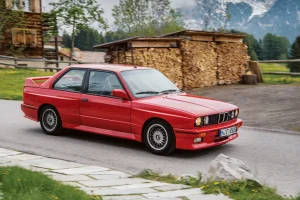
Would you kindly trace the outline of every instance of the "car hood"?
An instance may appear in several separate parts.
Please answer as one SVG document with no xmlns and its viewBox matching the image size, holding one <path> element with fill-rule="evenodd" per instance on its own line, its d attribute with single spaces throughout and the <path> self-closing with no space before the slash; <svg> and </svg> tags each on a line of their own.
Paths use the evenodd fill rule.
<svg viewBox="0 0 300 200">
<path fill-rule="evenodd" d="M 145 103 L 158 106 L 172 109 L 190 113 L 196 116 L 200 116 L 209 115 L 225 112 L 237 109 L 237 106 L 227 103 L 198 96 L 191 95 L 183 93 L 181 94 L 174 94 L 158 96 L 150 98 L 143 99 L 142 101 Z"/>
</svg>

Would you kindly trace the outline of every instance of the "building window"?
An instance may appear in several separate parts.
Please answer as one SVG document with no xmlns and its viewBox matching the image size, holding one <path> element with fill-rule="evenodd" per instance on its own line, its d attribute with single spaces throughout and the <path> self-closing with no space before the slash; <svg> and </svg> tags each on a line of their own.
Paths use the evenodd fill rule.
<svg viewBox="0 0 300 200">
<path fill-rule="evenodd" d="M 30 47 L 34 47 L 37 46 L 37 32 L 36 30 L 28 29 L 13 28 L 12 31 L 12 41 L 14 46 L 18 46 L 25 45 Z"/>
<path fill-rule="evenodd" d="M 63 61 L 64 60 L 63 56 L 60 56 L 60 60 Z"/>
<path fill-rule="evenodd" d="M 21 10 L 27 12 L 32 12 L 32 0 L 12 0 L 12 9 L 17 10 Z"/>
</svg>

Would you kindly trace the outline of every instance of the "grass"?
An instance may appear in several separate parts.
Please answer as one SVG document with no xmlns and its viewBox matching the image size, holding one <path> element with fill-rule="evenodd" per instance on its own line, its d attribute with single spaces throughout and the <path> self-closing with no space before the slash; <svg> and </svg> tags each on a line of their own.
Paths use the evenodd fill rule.
<svg viewBox="0 0 300 200">
<path fill-rule="evenodd" d="M 51 76 L 55 73 L 51 72 L 48 72 L 36 70 L 26 69 L 1 69 L 0 67 L 0 99 L 16 100 L 20 100 L 22 99 L 22 95 L 25 78 L 31 77 L 44 76 Z"/>
<path fill-rule="evenodd" d="M 281 75 L 273 75 L 265 74 L 264 76 L 263 74 L 263 79 L 266 84 L 300 84 L 300 76 Z M 289 72 L 289 69 L 285 66 L 287 65 L 279 64 L 275 64 L 263 63 L 259 63 L 262 73 L 269 72 Z"/>
<path fill-rule="evenodd" d="M 287 65 L 281 64 L 276 64 L 264 63 L 260 63 L 259 65 L 261 69 L 261 70 L 263 73 L 266 72 L 289 72 L 289 69 L 285 66 Z"/>
<path fill-rule="evenodd" d="M 216 182 L 214 181 L 205 182 L 205 183 L 201 182 L 202 176 L 200 172 L 198 178 L 194 178 L 192 177 L 188 179 L 179 178 L 170 174 L 166 175 L 161 175 L 150 170 L 145 170 L 136 176 L 147 179 L 175 184 L 183 184 L 188 185 L 194 188 L 200 188 L 207 194 L 217 194 L 221 193 L 235 200 L 300 200 L 300 197 L 295 198 L 289 197 L 283 197 L 277 194 L 275 189 L 260 184 L 256 182 L 251 180 L 237 181 L 228 182 L 224 180 Z"/>
<path fill-rule="evenodd" d="M 96 200 L 100 200 L 102 197 L 94 196 L 90 196 L 81 191 L 77 188 L 60 183 L 39 172 L 35 172 L 21 168 L 17 167 L 0 167 L 0 199 L 7 200 Z"/>
</svg>

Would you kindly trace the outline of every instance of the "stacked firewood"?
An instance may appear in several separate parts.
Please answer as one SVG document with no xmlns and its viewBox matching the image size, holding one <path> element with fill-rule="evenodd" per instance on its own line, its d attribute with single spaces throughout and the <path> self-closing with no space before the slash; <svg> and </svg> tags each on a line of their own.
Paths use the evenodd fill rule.
<svg viewBox="0 0 300 200">
<path fill-rule="evenodd" d="M 215 51 L 216 44 L 212 42 L 206 42 L 190 41 L 186 40 L 181 42 L 180 49 L 182 53 L 182 60 L 183 58 L 182 68 L 184 88 L 189 89 L 203 87 L 207 87 L 217 85 L 217 79 L 216 75 L 217 65 L 216 60 L 217 62 L 217 55 Z"/>
<path fill-rule="evenodd" d="M 250 58 L 247 53 L 247 47 L 245 44 L 239 43 L 220 43 L 222 44 L 218 44 L 216 52 L 217 52 L 217 74 L 218 84 L 222 85 L 225 84 L 232 84 L 237 83 L 241 81 L 241 77 L 246 73 L 247 68 L 247 64 L 250 59 Z"/>
<path fill-rule="evenodd" d="M 179 49 L 175 48 L 142 48 L 138 49 L 135 49 L 133 52 L 134 59 L 134 64 L 140 66 L 145 66 L 154 68 L 160 71 L 161 72 L 173 82 L 178 84 L 178 87 L 181 88 L 183 87 L 182 80 L 182 73 L 181 69 L 182 61 L 182 57 Z"/>
<path fill-rule="evenodd" d="M 154 68 L 160 71 L 172 81 L 178 84 L 180 88 L 187 89 L 215 86 L 215 85 L 232 84 L 240 82 L 242 77 L 246 72 L 247 68 L 247 64 L 250 59 L 247 53 L 247 45 L 240 43 L 225 43 L 205 42 L 185 40 L 180 42 L 180 48 L 136 48 L 131 51 L 119 51 L 107 52 L 107 55 L 110 55 L 110 63 L 119 64 L 133 64 L 137 66 L 145 66 Z"/>
<path fill-rule="evenodd" d="M 182 79 L 182 73 L 181 69 L 182 61 L 182 57 L 179 48 L 138 48 L 133 50 L 133 52 L 129 51 L 123 52 L 110 52 L 111 58 L 110 63 L 117 64 L 133 64 L 137 66 L 142 66 L 155 68 L 161 72 L 172 81 L 175 83 L 177 83 L 179 88 L 183 88 Z"/>
</svg>

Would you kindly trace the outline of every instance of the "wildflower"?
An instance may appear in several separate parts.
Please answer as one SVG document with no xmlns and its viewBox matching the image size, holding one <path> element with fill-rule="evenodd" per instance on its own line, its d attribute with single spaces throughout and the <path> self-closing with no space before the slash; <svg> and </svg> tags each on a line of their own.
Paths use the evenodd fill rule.
<svg viewBox="0 0 300 200">
<path fill-rule="evenodd" d="M 213 183 L 216 185 L 217 185 L 220 183 L 218 182 Z"/>
<path fill-rule="evenodd" d="M 220 181 L 223 183 L 224 183 L 228 182 L 225 180 Z"/>
<path fill-rule="evenodd" d="M 204 185 L 199 188 L 203 189 L 205 188 L 205 187 Z"/>
<path fill-rule="evenodd" d="M 174 175 L 174 179 L 177 179 L 179 177 L 175 176 Z"/>
<path fill-rule="evenodd" d="M 18 182 L 21 182 L 21 179 L 18 179 Z"/>
<path fill-rule="evenodd" d="M 253 189 L 252 192 L 256 193 L 255 192 L 257 191 Z"/>
</svg>

